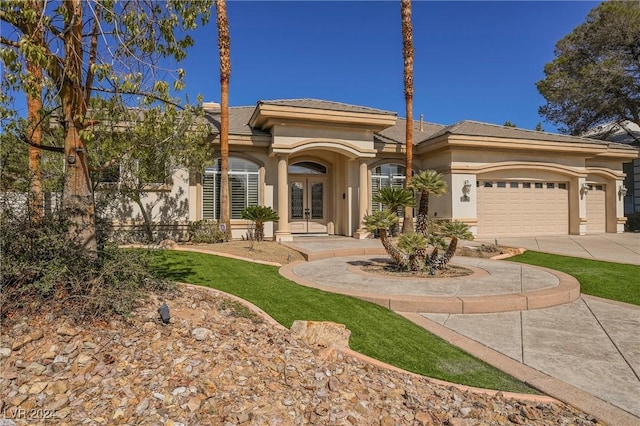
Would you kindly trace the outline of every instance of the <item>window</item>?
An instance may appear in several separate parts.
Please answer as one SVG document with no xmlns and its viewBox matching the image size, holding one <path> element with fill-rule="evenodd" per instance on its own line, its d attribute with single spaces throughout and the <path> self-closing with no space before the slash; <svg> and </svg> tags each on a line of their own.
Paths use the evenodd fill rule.
<svg viewBox="0 0 640 426">
<path fill-rule="evenodd" d="M 521 187 L 526 188 L 531 188 L 531 183 L 529 182 L 525 182 L 521 185 L 524 185 Z"/>
<path fill-rule="evenodd" d="M 536 182 L 535 184 L 535 188 L 538 189 L 539 189 L 543 188 L 543 184 L 539 182 Z"/>
<path fill-rule="evenodd" d="M 547 189 L 554 189 L 555 187 L 555 183 L 547 183 L 546 185 Z"/>
<path fill-rule="evenodd" d="M 247 160 L 236 158 L 229 158 L 229 179 L 231 214 L 231 219 L 241 219 L 241 213 L 246 207 L 259 204 L 259 166 Z M 205 168 L 202 184 L 203 188 L 203 219 L 208 219 L 219 220 L 220 216 L 220 183 L 221 177 L 219 160 L 216 160 L 213 166 Z"/>
<path fill-rule="evenodd" d="M 486 188 L 490 188 L 493 187 L 493 183 L 490 181 L 485 181 L 483 186 Z"/>
<path fill-rule="evenodd" d="M 506 182 L 497 182 L 497 187 L 500 188 L 506 188 Z"/>
<path fill-rule="evenodd" d="M 391 186 L 401 188 L 404 186 L 406 168 L 403 166 L 395 164 L 384 164 L 374 168 L 372 171 L 371 184 L 371 194 L 373 199 L 380 189 Z M 371 211 L 380 211 L 384 209 L 384 205 L 380 203 L 374 203 L 372 200 Z"/>
<path fill-rule="evenodd" d="M 558 186 L 559 189 L 563 189 L 566 190 L 567 188 L 567 184 L 565 183 L 559 183 Z"/>
<path fill-rule="evenodd" d="M 517 182 L 510 182 L 509 185 L 510 188 L 517 188 L 519 187 L 519 183 Z"/>
<path fill-rule="evenodd" d="M 289 165 L 288 169 L 288 173 L 293 174 L 327 174 L 327 169 L 324 165 L 313 162 L 299 162 L 294 164 Z"/>
<path fill-rule="evenodd" d="M 120 164 L 116 163 L 99 172 L 98 171 L 98 176 L 97 181 L 101 183 L 115 184 L 119 183 L 120 179 Z"/>
</svg>

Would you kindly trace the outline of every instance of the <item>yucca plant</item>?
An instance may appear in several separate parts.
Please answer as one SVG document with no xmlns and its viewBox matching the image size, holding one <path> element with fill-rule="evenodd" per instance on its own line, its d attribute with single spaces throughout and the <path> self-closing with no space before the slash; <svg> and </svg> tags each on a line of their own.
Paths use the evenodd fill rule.
<svg viewBox="0 0 640 426">
<path fill-rule="evenodd" d="M 408 189 L 395 187 L 383 187 L 372 197 L 373 203 L 380 203 L 387 209 L 394 213 L 397 218 L 398 214 L 397 211 L 406 207 L 414 207 L 416 203 L 412 191 Z M 392 236 L 397 235 L 397 222 L 389 229 Z"/>
<path fill-rule="evenodd" d="M 241 215 L 242 219 L 251 221 L 255 224 L 254 237 L 255 241 L 264 241 L 264 225 L 265 223 L 279 220 L 279 216 L 271 207 L 261 206 L 250 206 L 242 211 Z"/>
<path fill-rule="evenodd" d="M 447 185 L 444 179 L 443 175 L 433 170 L 425 170 L 412 178 L 410 185 L 410 187 L 421 194 L 416 223 L 416 231 L 426 236 L 427 234 L 429 206 L 429 198 L 431 194 L 439 196 L 447 192 Z"/>
<path fill-rule="evenodd" d="M 388 237 L 387 232 L 391 227 L 397 224 L 398 220 L 397 214 L 388 209 L 377 211 L 371 214 L 365 215 L 363 222 L 366 228 L 371 232 L 379 231 L 379 233 L 381 242 L 387 253 L 391 258 L 400 268 L 407 269 L 409 264 L 408 256 L 392 243 Z"/>
</svg>

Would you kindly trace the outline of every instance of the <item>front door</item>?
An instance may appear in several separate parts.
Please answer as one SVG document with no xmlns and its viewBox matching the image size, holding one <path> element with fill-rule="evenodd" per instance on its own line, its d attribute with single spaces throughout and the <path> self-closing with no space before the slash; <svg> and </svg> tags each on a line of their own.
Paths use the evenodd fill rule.
<svg viewBox="0 0 640 426">
<path fill-rule="evenodd" d="M 289 191 L 290 209 L 290 229 L 291 233 L 327 233 L 326 206 L 326 179 L 318 177 L 308 177 L 298 176 L 294 177 L 290 175 Z"/>
</svg>

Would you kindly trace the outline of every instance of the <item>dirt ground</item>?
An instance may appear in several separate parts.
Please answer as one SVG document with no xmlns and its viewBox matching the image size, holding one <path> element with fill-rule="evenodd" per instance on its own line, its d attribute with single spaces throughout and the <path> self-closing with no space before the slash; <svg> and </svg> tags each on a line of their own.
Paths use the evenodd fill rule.
<svg viewBox="0 0 640 426">
<path fill-rule="evenodd" d="M 269 241 L 255 242 L 239 240 L 240 241 L 232 241 L 224 243 L 210 244 L 193 244 L 192 246 L 201 248 L 213 251 L 256 260 L 280 263 L 285 264 L 305 259 L 300 252 L 273 241 Z"/>
</svg>

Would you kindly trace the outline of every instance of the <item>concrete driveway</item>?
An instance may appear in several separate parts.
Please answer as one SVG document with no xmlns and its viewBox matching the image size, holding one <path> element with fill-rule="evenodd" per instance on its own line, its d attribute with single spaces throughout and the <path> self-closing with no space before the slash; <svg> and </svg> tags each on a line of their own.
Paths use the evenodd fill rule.
<svg viewBox="0 0 640 426">
<path fill-rule="evenodd" d="M 576 257 L 589 258 L 607 261 L 640 265 L 640 233 L 626 233 L 620 234 L 607 233 L 594 235 L 578 236 L 574 235 L 560 236 L 497 238 L 498 244 L 502 246 L 524 248 L 530 250 Z M 479 239 L 473 241 L 472 244 L 493 244 L 497 240 Z"/>
</svg>

